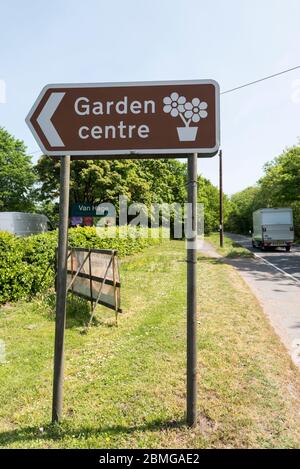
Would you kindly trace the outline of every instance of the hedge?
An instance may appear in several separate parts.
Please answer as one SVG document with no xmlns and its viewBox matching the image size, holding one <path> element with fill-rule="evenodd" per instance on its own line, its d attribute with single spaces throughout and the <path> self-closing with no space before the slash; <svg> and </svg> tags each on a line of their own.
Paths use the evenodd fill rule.
<svg viewBox="0 0 300 469">
<path fill-rule="evenodd" d="M 55 251 L 57 244 L 57 231 L 50 232 L 21 238 L 2 231 L 0 234 L 0 304 L 15 301 L 21 298 L 28 298 L 50 287 L 54 282 Z M 147 238 L 130 236 L 125 238 L 121 237 L 118 229 L 115 238 L 105 237 L 98 236 L 95 227 L 80 227 L 69 230 L 69 245 L 73 247 L 82 247 L 104 249 L 113 249 L 117 250 L 120 257 L 133 254 L 139 252 L 148 246 L 160 243 L 162 239 L 161 237 L 149 237 Z"/>
</svg>

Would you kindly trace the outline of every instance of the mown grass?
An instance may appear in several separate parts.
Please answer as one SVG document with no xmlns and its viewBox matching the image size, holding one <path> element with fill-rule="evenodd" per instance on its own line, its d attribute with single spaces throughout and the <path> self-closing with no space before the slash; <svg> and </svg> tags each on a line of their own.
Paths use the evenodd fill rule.
<svg viewBox="0 0 300 469">
<path fill-rule="evenodd" d="M 224 235 L 223 248 L 220 247 L 219 237 L 220 237 L 219 233 L 213 233 L 206 237 L 206 238 L 216 249 L 218 253 L 225 257 L 230 258 L 236 258 L 245 257 L 249 258 L 254 257 L 253 253 L 229 238 Z"/>
<path fill-rule="evenodd" d="M 123 261 L 121 266 L 124 315 L 119 317 L 119 327 L 113 325 L 113 314 L 100 307 L 97 314 L 97 322 L 86 335 L 80 333 L 88 317 L 87 305 L 77 300 L 69 309 L 66 336 L 66 356 L 64 398 L 64 418 L 60 425 L 50 425 L 54 322 L 52 316 L 53 298 L 50 294 L 30 302 L 0 309 L 1 337 L 6 343 L 7 362 L 0 365 L 0 447 L 83 448 L 201 448 L 224 447 L 243 448 L 300 447 L 300 379 L 285 350 L 269 325 L 259 305 L 236 271 L 230 266 L 212 259 L 199 256 L 198 280 L 199 418 L 197 428 L 189 429 L 184 424 L 185 396 L 186 287 L 184 242 L 174 241 L 156 246 Z"/>
</svg>

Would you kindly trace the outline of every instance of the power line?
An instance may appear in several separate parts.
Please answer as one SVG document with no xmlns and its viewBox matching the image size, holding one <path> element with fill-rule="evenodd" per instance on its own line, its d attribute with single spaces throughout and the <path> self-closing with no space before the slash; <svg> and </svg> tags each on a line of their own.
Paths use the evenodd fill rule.
<svg viewBox="0 0 300 469">
<path fill-rule="evenodd" d="M 282 71 L 256 80 L 251 82 L 249 82 L 231 89 L 229 89 L 220 93 L 221 95 L 236 91 L 241 89 L 270 79 L 287 73 L 295 70 L 300 68 L 300 65 L 297 66 L 289 69 L 287 69 Z"/>
</svg>

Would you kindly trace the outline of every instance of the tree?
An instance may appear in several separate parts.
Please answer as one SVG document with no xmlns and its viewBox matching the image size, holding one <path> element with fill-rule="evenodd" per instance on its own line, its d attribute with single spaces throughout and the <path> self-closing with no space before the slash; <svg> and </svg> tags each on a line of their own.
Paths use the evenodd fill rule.
<svg viewBox="0 0 300 469">
<path fill-rule="evenodd" d="M 252 227 L 252 212 L 260 208 L 292 207 L 294 214 L 294 222 L 296 235 L 300 236 L 300 193 L 299 189 L 300 185 L 300 146 L 294 146 L 285 150 L 282 154 L 265 164 L 264 169 L 264 174 L 256 186 L 250 187 L 233 195 L 231 199 L 233 206 L 227 225 L 228 229 L 240 233 L 247 233 Z"/>
<path fill-rule="evenodd" d="M 96 205 L 103 202 L 112 202 L 117 208 L 120 194 L 128 197 L 129 202 L 136 202 L 145 203 L 148 207 L 153 203 L 174 203 L 185 204 L 187 195 L 186 186 L 186 176 L 187 168 L 185 164 L 173 159 L 150 159 L 146 160 L 74 160 L 71 164 L 70 199 L 70 203 L 87 202 Z M 59 171 L 60 163 L 58 159 L 52 159 L 43 155 L 39 160 L 35 168 L 36 173 L 39 180 L 39 186 L 37 190 L 37 197 L 40 202 L 40 210 L 44 210 L 51 220 L 56 222 L 58 210 L 57 202 L 59 193 Z M 219 191 L 211 182 L 199 175 L 199 187 L 198 202 L 204 204 L 205 231 L 208 233 L 213 230 L 218 229 L 219 223 Z M 226 221 L 230 208 L 230 202 L 224 194 L 224 218 Z"/>
<path fill-rule="evenodd" d="M 264 166 L 265 175 L 259 181 L 262 194 L 268 206 L 276 206 L 289 204 L 300 201 L 300 146 L 295 146 L 286 150 L 279 156 Z"/>
<path fill-rule="evenodd" d="M 8 133 L 5 129 L 0 127 L 0 211 L 28 211 L 34 209 L 34 204 L 32 198 L 32 190 L 35 180 L 35 176 L 32 165 L 30 156 L 26 155 L 26 148 L 24 144 L 21 140 L 16 139 Z"/>
<path fill-rule="evenodd" d="M 238 233 L 248 234 L 250 229 L 252 231 L 252 212 L 261 207 L 262 202 L 261 197 L 261 190 L 259 186 L 252 186 L 234 194 L 231 198 L 231 211 L 228 217 L 226 228 L 230 231 Z"/>
<path fill-rule="evenodd" d="M 266 164 L 264 168 L 265 174 L 260 180 L 261 197 L 264 201 L 264 207 L 278 207 L 280 206 L 289 207 L 293 208 L 295 230 L 296 236 L 300 237 L 300 150 L 300 146 L 294 146 L 287 149 L 279 156 L 270 162 Z"/>
<path fill-rule="evenodd" d="M 107 202 L 118 204 L 118 198 L 120 194 L 127 196 L 130 202 L 140 202 L 145 204 L 177 201 L 181 204 L 185 198 L 185 165 L 175 160 L 116 160 L 112 161 L 102 160 L 76 160 L 71 162 L 70 203 L 86 202 L 96 204 Z M 59 171 L 60 163 L 58 159 L 52 159 L 43 155 L 39 160 L 35 169 L 39 182 L 36 192 L 38 201 L 45 203 L 55 203 L 59 194 Z"/>
<path fill-rule="evenodd" d="M 198 176 L 198 202 L 204 204 L 204 230 L 207 235 L 212 231 L 219 229 L 220 218 L 219 193 L 219 189 L 215 186 L 207 179 L 202 176 Z M 230 209 L 231 204 L 227 196 L 224 193 L 223 198 L 223 213 L 224 223 L 226 223 Z"/>
</svg>

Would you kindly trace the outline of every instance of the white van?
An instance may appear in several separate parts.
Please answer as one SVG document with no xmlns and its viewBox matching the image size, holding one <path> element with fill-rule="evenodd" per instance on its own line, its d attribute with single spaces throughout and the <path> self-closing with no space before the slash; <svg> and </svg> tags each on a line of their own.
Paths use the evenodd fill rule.
<svg viewBox="0 0 300 469">
<path fill-rule="evenodd" d="M 49 219 L 44 215 L 40 214 L 17 212 L 0 212 L 0 231 L 6 231 L 13 234 L 21 236 L 25 236 L 47 232 L 50 225 Z"/>
<path fill-rule="evenodd" d="M 270 247 L 283 247 L 289 252 L 294 239 L 293 213 L 291 208 L 266 208 L 257 210 L 253 214 L 253 224 L 252 243 L 253 247 L 259 247 L 263 249 Z"/>
</svg>

